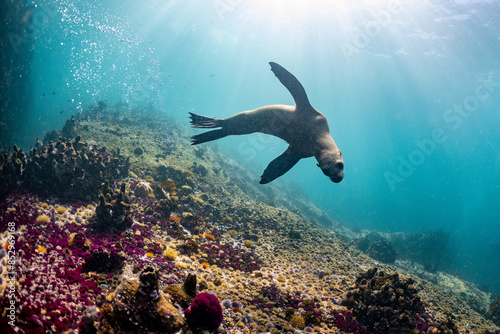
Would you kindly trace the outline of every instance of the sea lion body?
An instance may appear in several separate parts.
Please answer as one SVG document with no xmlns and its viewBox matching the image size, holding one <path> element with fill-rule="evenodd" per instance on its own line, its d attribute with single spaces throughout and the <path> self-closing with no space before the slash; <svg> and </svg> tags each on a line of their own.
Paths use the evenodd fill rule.
<svg viewBox="0 0 500 334">
<path fill-rule="evenodd" d="M 222 138 L 231 135 L 242 135 L 258 132 L 276 136 L 286 141 L 290 145 L 284 153 L 270 163 L 262 176 L 260 183 L 267 183 L 284 174 L 296 164 L 300 159 L 315 156 L 318 161 L 318 165 L 326 175 L 330 177 L 333 182 L 340 182 L 343 177 L 343 158 L 331 135 L 326 117 L 310 105 L 304 89 L 298 80 L 281 66 L 275 63 L 270 63 L 273 71 L 281 82 L 288 88 L 295 100 L 297 106 L 281 105 L 270 105 L 253 110 L 240 112 L 226 119 L 217 119 L 190 113 L 193 127 L 198 128 L 221 128 L 191 137 L 193 145 Z"/>
<path fill-rule="evenodd" d="M 325 134 L 331 138 L 327 121 L 325 117 L 320 113 L 314 116 L 296 110 L 296 106 L 282 105 L 270 105 L 253 110 L 241 112 L 222 121 L 220 124 L 228 135 L 240 135 L 258 132 L 275 136 L 284 140 L 292 146 L 297 154 L 304 158 L 315 156 L 317 152 L 321 147 L 317 139 Z"/>
</svg>

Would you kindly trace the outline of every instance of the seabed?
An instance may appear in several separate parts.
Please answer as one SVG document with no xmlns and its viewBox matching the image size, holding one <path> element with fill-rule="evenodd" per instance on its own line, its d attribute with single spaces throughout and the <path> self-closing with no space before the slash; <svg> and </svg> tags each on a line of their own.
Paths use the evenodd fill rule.
<svg viewBox="0 0 500 334">
<path fill-rule="evenodd" d="M 500 328 L 491 321 L 498 320 L 498 305 L 492 304 L 491 295 L 464 280 L 442 272 L 428 272 L 417 264 L 402 259 L 388 264 L 373 259 L 354 246 L 353 233 L 325 215 L 304 197 L 279 185 L 259 186 L 258 176 L 223 154 L 213 145 L 191 147 L 190 129 L 168 118 L 101 106 L 69 120 L 62 131 L 49 132 L 44 141 L 35 143 L 31 152 L 10 151 L 2 156 L 2 199 L 0 203 L 1 255 L 1 313 L 0 332 L 35 333 L 143 333 L 148 332 L 293 333 L 500 333 Z M 217 306 L 207 309 L 206 319 L 184 316 L 184 309 L 194 309 L 193 300 L 204 292 L 217 297 L 224 318 L 219 324 Z"/>
</svg>

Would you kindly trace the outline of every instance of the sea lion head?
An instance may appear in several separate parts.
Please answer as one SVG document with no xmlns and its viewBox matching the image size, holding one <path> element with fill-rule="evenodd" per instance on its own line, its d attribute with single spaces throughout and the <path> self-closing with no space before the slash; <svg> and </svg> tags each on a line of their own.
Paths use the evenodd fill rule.
<svg viewBox="0 0 500 334">
<path fill-rule="evenodd" d="M 333 182 L 337 183 L 341 182 L 344 176 L 344 164 L 342 156 L 341 151 L 337 149 L 331 150 L 321 152 L 321 154 L 317 157 L 318 163 L 318 167 L 320 167 L 323 173 L 330 178 Z"/>
</svg>

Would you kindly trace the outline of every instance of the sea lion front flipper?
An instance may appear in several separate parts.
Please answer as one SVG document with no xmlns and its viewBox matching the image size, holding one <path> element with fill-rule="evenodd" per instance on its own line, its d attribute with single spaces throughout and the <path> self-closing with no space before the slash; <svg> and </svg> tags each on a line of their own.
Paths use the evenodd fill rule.
<svg viewBox="0 0 500 334">
<path fill-rule="evenodd" d="M 289 91 L 294 99 L 297 107 L 304 107 L 307 111 L 311 106 L 307 96 L 305 90 L 302 85 L 294 75 L 289 72 L 284 68 L 280 65 L 274 62 L 269 62 L 271 69 L 275 75 L 280 81 Z"/>
<path fill-rule="evenodd" d="M 290 146 L 284 153 L 272 161 L 267 167 L 261 177 L 260 184 L 265 184 L 270 182 L 283 175 L 291 169 L 301 158 Z"/>
</svg>

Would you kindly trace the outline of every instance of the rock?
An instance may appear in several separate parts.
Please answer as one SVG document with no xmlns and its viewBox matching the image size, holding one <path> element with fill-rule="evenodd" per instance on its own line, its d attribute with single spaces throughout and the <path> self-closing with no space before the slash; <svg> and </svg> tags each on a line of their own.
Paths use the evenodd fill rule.
<svg viewBox="0 0 500 334">
<path fill-rule="evenodd" d="M 155 333 L 184 333 L 187 329 L 185 320 L 181 313 L 169 302 L 166 295 L 158 288 L 158 270 L 152 267 L 148 267 L 141 272 L 139 279 L 131 279 L 125 280 L 119 285 L 115 291 L 115 296 L 112 303 L 106 303 L 100 308 L 103 312 L 101 319 L 102 324 L 101 329 L 101 333 L 118 333 L 123 332 L 146 333 L 154 332 Z"/>
<path fill-rule="evenodd" d="M 142 181 L 144 182 L 139 182 L 136 186 L 134 192 L 135 196 L 140 197 L 148 197 L 148 195 L 153 193 L 153 189 L 151 188 L 150 183 L 146 182 Z"/>
<path fill-rule="evenodd" d="M 186 279 L 182 286 L 174 284 L 167 286 L 163 291 L 168 294 L 172 296 L 173 300 L 184 308 L 186 308 L 192 303 L 194 298 L 196 295 L 196 275 L 189 274 Z"/>
<path fill-rule="evenodd" d="M 134 154 L 137 156 L 141 156 L 144 152 L 142 148 L 138 147 L 134 150 Z"/>
<path fill-rule="evenodd" d="M 355 286 L 344 297 L 341 304 L 349 309 L 359 322 L 369 327 L 370 332 L 375 334 L 396 333 L 408 333 L 415 328 L 415 317 L 425 311 L 420 299 L 417 289 L 413 287 L 414 279 L 400 279 L 397 273 L 389 275 L 384 274 L 383 272 L 377 273 L 378 268 L 372 268 L 357 277 Z"/>
</svg>

